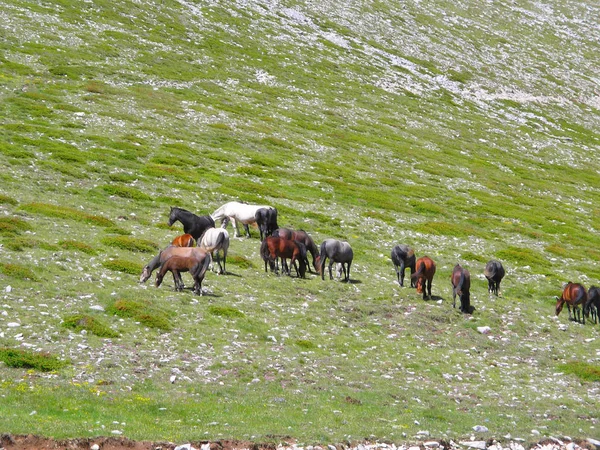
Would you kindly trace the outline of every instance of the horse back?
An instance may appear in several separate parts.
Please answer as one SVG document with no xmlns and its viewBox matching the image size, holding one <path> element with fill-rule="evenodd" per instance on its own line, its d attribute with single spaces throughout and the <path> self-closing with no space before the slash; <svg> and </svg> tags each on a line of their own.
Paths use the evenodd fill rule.
<svg viewBox="0 0 600 450">
<path fill-rule="evenodd" d="M 582 303 L 586 303 L 588 298 L 588 294 L 584 286 L 578 283 L 569 282 L 564 288 L 562 296 L 562 300 L 572 305 L 578 305 Z"/>
</svg>

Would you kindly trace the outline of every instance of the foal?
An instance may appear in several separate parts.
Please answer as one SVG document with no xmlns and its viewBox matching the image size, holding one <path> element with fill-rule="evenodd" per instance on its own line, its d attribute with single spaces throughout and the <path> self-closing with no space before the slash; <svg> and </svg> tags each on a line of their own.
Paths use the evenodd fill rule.
<svg viewBox="0 0 600 450">
<path fill-rule="evenodd" d="M 411 280 L 416 280 L 416 288 L 418 293 L 423 293 L 423 300 L 427 299 L 427 292 L 430 299 L 431 299 L 431 292 L 432 282 L 436 269 L 435 262 L 427 256 L 419 258 L 416 262 L 416 272 L 411 276 Z"/>
<path fill-rule="evenodd" d="M 588 294 L 584 286 L 578 283 L 573 283 L 569 281 L 565 287 L 560 298 L 557 298 L 556 309 L 556 315 L 558 316 L 562 310 L 565 303 L 567 304 L 570 319 L 581 322 L 582 317 L 585 325 L 585 315 L 582 316 L 580 306 L 585 306 L 588 300 Z M 573 307 L 573 319 L 571 315 L 571 307 Z"/>
</svg>

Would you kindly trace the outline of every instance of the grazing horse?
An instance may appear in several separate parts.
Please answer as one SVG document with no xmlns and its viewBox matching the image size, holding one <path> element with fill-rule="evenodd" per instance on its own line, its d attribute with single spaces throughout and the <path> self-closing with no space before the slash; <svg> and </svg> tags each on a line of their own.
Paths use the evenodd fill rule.
<svg viewBox="0 0 600 450">
<path fill-rule="evenodd" d="M 431 292 L 432 282 L 436 269 L 435 262 L 430 258 L 426 256 L 419 258 L 416 262 L 416 272 L 411 275 L 411 280 L 416 280 L 416 288 L 418 293 L 423 293 L 423 299 L 427 299 L 427 292 L 430 299 L 431 297 Z"/>
<path fill-rule="evenodd" d="M 488 293 L 494 293 L 497 297 L 499 291 L 500 283 L 505 275 L 505 270 L 500 262 L 496 260 L 490 260 L 486 265 L 484 270 L 484 274 L 488 281 Z"/>
<path fill-rule="evenodd" d="M 600 310 L 600 288 L 593 286 L 591 286 L 588 291 L 588 298 L 587 302 L 584 307 L 584 313 L 586 317 L 589 317 L 591 311 L 592 319 L 592 323 L 598 323 L 598 313 Z"/>
<path fill-rule="evenodd" d="M 458 294 L 460 301 L 460 311 L 469 314 L 471 313 L 470 300 L 470 275 L 469 271 L 465 269 L 458 264 L 456 264 L 451 275 L 451 281 L 453 288 L 453 306 L 455 309 L 456 303 L 456 297 Z"/>
<path fill-rule="evenodd" d="M 318 270 L 321 274 L 323 280 L 324 280 L 325 266 L 326 259 L 329 258 L 329 270 L 330 280 L 333 279 L 332 270 L 333 263 L 341 263 L 343 274 L 344 272 L 344 281 L 349 282 L 350 280 L 350 269 L 353 259 L 353 251 L 351 247 L 347 242 L 334 239 L 327 239 L 320 245 L 320 253 L 318 258 L 319 268 Z"/>
<path fill-rule="evenodd" d="M 278 228 L 277 221 L 277 209 L 268 207 L 270 208 L 260 208 L 256 210 L 255 215 L 255 220 L 260 232 L 260 239 L 262 242 L 264 238 L 273 234 L 274 231 Z"/>
<path fill-rule="evenodd" d="M 181 247 L 169 246 L 164 249 L 145 266 L 140 276 L 140 282 L 145 283 L 150 277 L 153 271 L 161 267 L 162 264 L 172 256 L 192 256 L 200 260 L 204 260 L 208 252 L 197 247 Z M 181 281 L 181 276 L 177 281 L 174 276 L 175 285 L 176 284 Z"/>
<path fill-rule="evenodd" d="M 201 239 L 199 245 L 199 247 L 209 252 L 216 261 L 219 266 L 219 274 L 223 274 L 226 273 L 226 262 L 227 254 L 230 242 L 229 233 L 224 228 L 214 228 L 214 227 L 206 230 Z M 221 265 L 220 251 L 223 253 L 223 265 Z"/>
<path fill-rule="evenodd" d="M 225 229 L 230 219 L 235 230 L 234 237 L 240 237 L 238 222 L 243 224 L 247 237 L 250 237 L 248 225 L 256 222 L 256 213 L 259 208 L 276 209 L 269 206 L 263 205 L 251 205 L 234 201 L 225 204 L 213 212 L 211 216 L 214 221 L 218 220 L 222 220 L 222 227 Z"/>
<path fill-rule="evenodd" d="M 292 230 L 288 228 L 279 228 L 273 232 L 273 236 L 279 237 L 285 239 L 292 240 L 303 243 L 305 246 L 307 251 L 312 255 L 313 261 L 313 266 L 318 273 L 319 270 L 317 264 L 317 258 L 319 255 L 319 250 L 311 237 L 303 230 Z M 305 263 L 308 268 L 309 272 L 311 272 L 310 265 L 309 261 L 306 258 Z"/>
<path fill-rule="evenodd" d="M 198 216 L 184 209 L 176 207 L 171 207 L 170 214 L 168 222 L 168 226 L 172 226 L 176 221 L 180 221 L 184 228 L 184 232 L 187 234 L 191 234 L 196 241 L 200 238 L 207 228 L 214 227 L 216 222 L 209 216 Z"/>
<path fill-rule="evenodd" d="M 185 272 L 189 271 L 194 280 L 194 285 L 193 292 L 198 295 L 202 295 L 201 284 L 211 260 L 210 256 L 206 255 L 204 259 L 200 260 L 192 256 L 173 256 L 164 262 L 156 278 L 156 287 L 160 286 L 167 271 L 171 271 L 174 279 L 180 281 L 175 283 L 175 291 L 182 291 L 184 286 L 181 280 L 180 272 Z"/>
<path fill-rule="evenodd" d="M 272 271 L 277 258 L 282 258 L 282 269 L 283 271 L 285 259 L 290 259 L 290 268 L 297 261 L 300 267 L 296 269 L 297 277 L 305 278 L 306 266 L 305 262 L 306 256 L 306 249 L 303 244 L 295 241 L 283 239 L 279 237 L 269 236 L 263 240 L 260 249 L 260 254 L 265 263 L 265 272 L 267 272 L 267 261 Z M 291 275 L 291 270 L 289 267 L 287 270 L 288 275 Z"/>
<path fill-rule="evenodd" d="M 402 244 L 394 247 L 391 252 L 391 258 L 397 274 L 398 282 L 403 287 L 406 266 L 410 268 L 411 277 L 415 271 L 415 259 L 414 250 L 406 245 Z M 415 287 L 414 281 L 411 279 L 411 287 Z"/>
<path fill-rule="evenodd" d="M 195 245 L 195 241 L 192 235 L 190 234 L 185 234 L 177 236 L 171 243 L 172 246 L 181 247 L 192 247 Z"/>
<path fill-rule="evenodd" d="M 556 309 L 556 315 L 558 316 L 562 310 L 565 303 L 567 304 L 569 315 L 569 319 L 580 322 L 583 317 L 583 324 L 585 324 L 585 315 L 582 316 L 579 306 L 586 306 L 588 299 L 588 294 L 584 286 L 578 283 L 573 283 L 569 281 L 565 287 L 560 298 L 557 298 Z M 571 313 L 571 307 L 573 307 L 573 319 Z"/>
</svg>

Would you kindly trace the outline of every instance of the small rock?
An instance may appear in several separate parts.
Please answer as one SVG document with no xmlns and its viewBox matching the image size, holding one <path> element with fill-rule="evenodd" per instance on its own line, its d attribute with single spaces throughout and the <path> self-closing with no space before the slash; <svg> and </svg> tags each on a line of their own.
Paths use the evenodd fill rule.
<svg viewBox="0 0 600 450">
<path fill-rule="evenodd" d="M 330 444 L 329 443 L 328 448 L 330 450 L 337 450 L 335 446 Z"/>
<path fill-rule="evenodd" d="M 428 448 L 436 448 L 440 446 L 440 445 L 438 442 L 434 441 L 426 441 L 428 442 L 424 442 L 423 445 Z"/>
<path fill-rule="evenodd" d="M 460 444 L 465 446 L 468 447 L 483 450 L 487 449 L 486 448 L 486 441 L 461 441 Z"/>
<path fill-rule="evenodd" d="M 423 430 L 419 431 L 417 433 L 418 436 L 428 436 L 430 435 L 429 431 Z"/>
<path fill-rule="evenodd" d="M 177 377 L 175 376 L 177 375 L 173 375 L 170 377 L 170 381 L 172 384 L 175 383 Z"/>
<path fill-rule="evenodd" d="M 476 432 L 484 433 L 489 431 L 489 429 L 487 427 L 479 425 L 477 425 L 473 427 L 473 430 Z"/>
<path fill-rule="evenodd" d="M 100 448 L 101 447 L 97 444 L 93 444 L 90 448 L 90 450 L 99 450 Z"/>
<path fill-rule="evenodd" d="M 477 331 L 481 333 L 482 334 L 489 334 L 491 332 L 491 328 L 488 326 L 484 326 L 482 327 L 477 327 Z"/>
<path fill-rule="evenodd" d="M 179 446 L 175 447 L 175 449 L 173 450 L 192 450 L 192 448 L 191 444 L 186 444 Z"/>
<path fill-rule="evenodd" d="M 532 431 L 531 429 L 531 434 L 537 436 L 541 435 L 540 434 L 540 432 L 538 430 L 534 429 Z"/>
<path fill-rule="evenodd" d="M 600 447 L 600 441 L 595 439 L 589 438 L 588 437 L 587 441 L 592 444 L 598 447 Z"/>
<path fill-rule="evenodd" d="M 12 328 L 20 327 L 20 324 L 15 322 L 9 322 L 7 325 L 7 327 Z"/>
<path fill-rule="evenodd" d="M 94 305 L 90 306 L 90 309 L 103 312 L 104 311 L 105 311 L 104 307 L 100 305 Z"/>
<path fill-rule="evenodd" d="M 119 430 L 113 430 L 112 429 L 111 434 L 115 435 L 119 435 L 123 434 L 123 432 Z"/>
<path fill-rule="evenodd" d="M 12 286 L 8 285 L 7 287 L 6 285 L 5 292 L 10 293 L 12 290 Z"/>
</svg>

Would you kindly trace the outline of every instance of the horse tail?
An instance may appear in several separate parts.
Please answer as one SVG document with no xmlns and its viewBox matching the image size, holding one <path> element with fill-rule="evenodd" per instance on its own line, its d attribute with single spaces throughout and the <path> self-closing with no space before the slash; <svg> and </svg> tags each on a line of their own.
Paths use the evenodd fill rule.
<svg viewBox="0 0 600 450">
<path fill-rule="evenodd" d="M 307 258 L 307 249 L 305 245 L 301 242 L 297 241 L 294 241 L 297 245 L 299 249 L 301 259 L 304 260 L 308 259 Z"/>
<path fill-rule="evenodd" d="M 268 240 L 264 239 L 261 244 L 260 249 L 260 253 L 262 258 L 265 262 L 270 259 L 270 254 L 267 241 Z"/>
<path fill-rule="evenodd" d="M 198 278 L 202 281 L 207 271 L 212 260 L 210 253 L 206 253 L 206 255 L 198 273 Z"/>
</svg>

